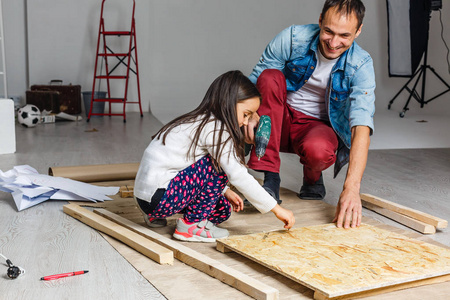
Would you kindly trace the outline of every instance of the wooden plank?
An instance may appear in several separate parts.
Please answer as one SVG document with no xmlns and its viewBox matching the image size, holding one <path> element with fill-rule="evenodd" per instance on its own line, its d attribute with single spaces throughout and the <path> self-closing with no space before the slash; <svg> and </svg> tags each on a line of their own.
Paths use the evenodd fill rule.
<svg viewBox="0 0 450 300">
<path fill-rule="evenodd" d="M 408 282 L 392 286 L 384 287 L 377 289 L 341 296 L 331 298 L 317 291 L 314 294 L 314 300 L 336 300 L 353 299 L 365 297 L 374 296 L 404 289 L 433 284 L 445 282 L 450 280 L 450 275 L 444 275 L 442 276 L 434 277 L 416 281 L 412 282 Z"/>
<path fill-rule="evenodd" d="M 106 218 L 123 226 L 128 229 L 172 250 L 177 259 L 225 283 L 256 299 L 279 299 L 279 292 L 278 290 L 244 274 L 229 267 L 218 261 L 204 255 L 173 240 L 167 238 L 149 229 L 108 211 L 103 209 L 98 209 L 93 212 Z"/>
<path fill-rule="evenodd" d="M 362 206 L 378 213 L 400 223 L 413 229 L 424 234 L 432 234 L 436 233 L 436 227 L 432 225 L 422 222 L 407 216 L 390 210 L 389 209 L 380 207 L 364 200 L 362 200 Z"/>
<path fill-rule="evenodd" d="M 63 211 L 67 214 L 75 218 L 89 226 L 113 237 L 119 240 L 155 261 L 161 264 L 173 264 L 173 252 L 166 248 L 145 238 L 138 234 L 92 212 L 75 204 L 68 204 L 63 206 Z"/>
<path fill-rule="evenodd" d="M 318 297 L 325 299 L 343 298 L 362 293 L 369 293 L 378 289 L 382 292 L 389 290 L 384 288 L 405 284 L 413 284 L 418 286 L 426 283 L 428 278 L 433 278 L 446 275 L 445 280 L 450 279 L 450 249 L 427 243 L 369 225 L 363 224 L 357 228 L 348 229 L 338 228 L 333 224 L 320 225 L 261 233 L 230 237 L 218 240 L 224 246 L 280 274 L 314 290 Z"/>
<path fill-rule="evenodd" d="M 417 210 L 412 209 L 407 207 L 384 199 L 368 194 L 361 193 L 360 195 L 361 199 L 373 204 L 393 211 L 410 217 L 425 223 L 432 225 L 437 228 L 440 229 L 446 228 L 448 225 L 448 221 L 431 215 Z"/>
</svg>

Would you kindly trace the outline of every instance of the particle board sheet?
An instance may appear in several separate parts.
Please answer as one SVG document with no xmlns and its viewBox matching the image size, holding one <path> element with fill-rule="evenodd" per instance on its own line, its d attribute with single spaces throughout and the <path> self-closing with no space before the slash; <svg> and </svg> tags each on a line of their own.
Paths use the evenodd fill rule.
<svg viewBox="0 0 450 300">
<path fill-rule="evenodd" d="M 362 224 L 359 228 L 353 229 L 338 228 L 333 224 L 320 225 L 246 235 L 234 236 L 218 240 L 218 248 L 230 249 L 259 263 L 293 280 L 314 290 L 323 299 L 330 299 L 362 292 L 450 274 L 450 249 L 441 247 L 411 238 L 367 224 Z M 446 280 L 450 280 L 450 276 L 444 276 Z"/>
</svg>

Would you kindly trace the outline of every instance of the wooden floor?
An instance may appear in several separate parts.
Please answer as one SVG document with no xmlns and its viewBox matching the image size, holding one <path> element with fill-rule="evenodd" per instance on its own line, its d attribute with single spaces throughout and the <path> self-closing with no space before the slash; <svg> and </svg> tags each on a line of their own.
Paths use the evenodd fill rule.
<svg viewBox="0 0 450 300">
<path fill-rule="evenodd" d="M 7 264 L 0 260 L 0 290 L 2 299 L 104 299 L 165 299 L 158 290 L 160 282 L 151 284 L 131 265 L 96 231 L 62 213 L 63 201 L 49 201 L 18 213 L 10 194 L 0 192 L 0 252 L 25 269 L 27 273 L 15 280 L 6 279 Z M 43 125 L 30 129 L 16 127 L 17 153 L 0 155 L 0 170 L 7 171 L 16 165 L 29 164 L 45 175 L 51 166 L 62 166 L 138 162 L 151 137 L 162 124 L 148 113 L 141 119 L 137 113 L 129 113 L 126 125 L 119 116 L 92 118 L 90 122 L 61 122 Z M 450 220 L 450 148 L 435 149 L 393 150 L 370 150 L 369 161 L 362 185 L 362 192 L 378 196 L 445 219 Z M 297 192 L 302 177 L 301 168 L 296 156 L 287 154 L 282 156 L 282 186 Z M 332 180 L 332 169 L 323 172 L 328 193 L 324 201 L 335 206 L 342 187 L 344 173 Z M 54 281 L 42 282 L 38 279 L 43 275 L 89 269 L 89 274 Z M 446 229 L 428 237 L 450 247 L 450 229 Z M 401 229 L 409 229 L 365 209 L 364 215 Z M 248 214 L 250 232 L 259 226 L 259 214 Z M 404 299 L 423 299 L 413 290 L 401 294 Z M 209 289 L 211 299 L 217 299 L 217 289 Z M 178 283 L 167 280 L 166 287 L 176 288 Z M 201 280 L 193 280 L 196 289 L 202 289 Z M 391 293 L 376 299 L 394 299 Z M 228 291 L 229 287 L 219 283 L 218 287 Z M 310 298 L 313 294 L 306 292 L 302 297 Z M 297 215 L 299 225 L 303 216 Z M 430 287 L 430 293 L 437 292 Z M 258 173 L 252 172 L 257 177 L 261 177 Z M 189 299 L 188 290 L 185 299 Z M 242 299 L 248 298 L 242 294 Z"/>
</svg>

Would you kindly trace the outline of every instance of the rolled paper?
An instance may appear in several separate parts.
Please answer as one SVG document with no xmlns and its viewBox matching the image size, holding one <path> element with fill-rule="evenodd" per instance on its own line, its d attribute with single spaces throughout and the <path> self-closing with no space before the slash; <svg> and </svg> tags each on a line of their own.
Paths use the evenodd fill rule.
<svg viewBox="0 0 450 300">
<path fill-rule="evenodd" d="M 111 181 L 130 180 L 134 180 L 136 176 L 139 167 L 139 163 L 126 163 L 122 164 L 115 164 L 93 165 L 72 166 L 58 167 L 50 167 L 47 173 L 51 176 L 68 178 L 79 181 L 86 182 L 98 182 Z"/>
</svg>

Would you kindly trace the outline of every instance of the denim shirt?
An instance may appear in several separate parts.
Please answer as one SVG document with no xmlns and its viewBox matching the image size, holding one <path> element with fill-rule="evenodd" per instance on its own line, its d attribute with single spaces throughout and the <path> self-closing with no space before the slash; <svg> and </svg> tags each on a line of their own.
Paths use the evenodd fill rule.
<svg viewBox="0 0 450 300">
<path fill-rule="evenodd" d="M 348 163 L 351 143 L 351 128 L 355 126 L 367 126 L 371 129 L 370 134 L 372 134 L 374 129 L 373 123 L 375 94 L 375 77 L 372 59 L 369 54 L 354 41 L 350 48 L 341 55 L 332 70 L 329 82 L 328 82 L 325 101 L 331 125 L 338 137 L 339 143 L 334 171 L 335 177 L 344 165 Z M 293 25 L 285 29 L 280 33 L 269 43 L 259 61 L 248 78 L 256 85 L 256 80 L 264 69 L 279 69 L 286 77 L 287 91 L 297 91 L 308 81 L 316 66 L 320 27 L 316 24 L 308 25 Z"/>
</svg>

